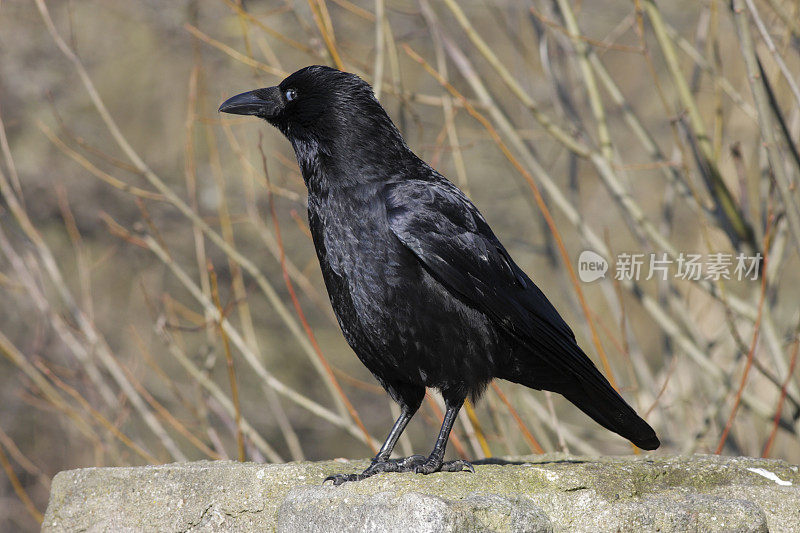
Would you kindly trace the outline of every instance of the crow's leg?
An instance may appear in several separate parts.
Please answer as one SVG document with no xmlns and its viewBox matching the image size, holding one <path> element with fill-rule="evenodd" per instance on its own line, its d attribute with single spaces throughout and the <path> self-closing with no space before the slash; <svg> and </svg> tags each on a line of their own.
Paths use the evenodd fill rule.
<svg viewBox="0 0 800 533">
<path fill-rule="evenodd" d="M 403 459 L 393 460 L 389 458 L 399 438 L 409 422 L 419 408 L 425 391 L 424 386 L 419 394 L 415 394 L 411 397 L 400 398 L 401 408 L 401 413 L 395 422 L 388 436 L 377 454 L 373 459 L 371 465 L 360 474 L 338 474 L 327 477 L 324 481 L 332 481 L 334 485 L 340 485 L 347 481 L 358 481 L 382 472 L 412 471 L 408 469 L 402 470 Z"/>
<path fill-rule="evenodd" d="M 462 460 L 443 462 L 447 442 L 458 413 L 463 404 L 464 398 L 450 402 L 445 397 L 446 408 L 447 408 L 442 425 L 433 450 L 429 457 L 415 455 L 400 461 L 400 471 L 412 471 L 417 473 L 428 474 L 441 471 L 447 471 L 454 472 L 464 470 L 474 472 L 474 468 L 469 462 Z"/>
<path fill-rule="evenodd" d="M 333 485 L 340 485 L 347 481 L 359 481 L 380 472 L 386 472 L 399 471 L 400 460 L 391 460 L 389 458 L 396 443 L 406 426 L 413 416 L 415 412 L 404 408 L 398 418 L 395 422 L 389 434 L 378 453 L 373 459 L 371 465 L 360 474 L 338 474 L 327 477 L 324 482 L 333 481 Z"/>
</svg>

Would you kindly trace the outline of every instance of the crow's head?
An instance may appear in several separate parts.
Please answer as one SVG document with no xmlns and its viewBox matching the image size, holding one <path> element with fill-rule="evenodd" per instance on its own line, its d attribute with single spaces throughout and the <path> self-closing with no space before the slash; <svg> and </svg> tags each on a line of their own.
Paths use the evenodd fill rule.
<svg viewBox="0 0 800 533">
<path fill-rule="evenodd" d="M 230 98 L 220 106 L 219 111 L 233 114 L 252 115 L 262 118 L 277 128 L 291 141 L 311 142 L 323 146 L 346 139 L 356 132 L 363 134 L 375 133 L 384 137 L 396 129 L 375 97 L 370 85 L 355 75 L 324 66 L 308 66 L 290 75 L 277 86 L 253 90 Z"/>
</svg>

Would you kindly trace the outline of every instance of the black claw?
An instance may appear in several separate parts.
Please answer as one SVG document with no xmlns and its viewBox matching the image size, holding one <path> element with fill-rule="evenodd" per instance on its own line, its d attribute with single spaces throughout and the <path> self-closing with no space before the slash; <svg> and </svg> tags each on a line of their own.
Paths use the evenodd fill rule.
<svg viewBox="0 0 800 533">
<path fill-rule="evenodd" d="M 348 481 L 358 481 L 364 479 L 369 476 L 359 474 L 337 474 L 326 477 L 322 484 L 324 484 L 329 481 L 332 481 L 334 486 L 338 486 Z"/>
<path fill-rule="evenodd" d="M 442 464 L 441 471 L 454 472 L 463 471 L 465 470 L 474 473 L 475 471 L 473 465 L 467 461 L 463 460 L 454 460 Z"/>
<path fill-rule="evenodd" d="M 390 460 L 383 461 L 375 461 L 361 474 L 367 475 L 371 475 L 383 472 L 397 472 L 399 469 L 399 460 Z"/>
<path fill-rule="evenodd" d="M 334 486 L 338 486 L 346 482 L 360 481 L 378 473 L 387 472 L 401 472 L 408 471 L 403 465 L 405 459 L 391 459 L 383 461 L 373 461 L 369 467 L 360 474 L 338 474 L 329 476 L 322 482 L 332 481 Z"/>
</svg>

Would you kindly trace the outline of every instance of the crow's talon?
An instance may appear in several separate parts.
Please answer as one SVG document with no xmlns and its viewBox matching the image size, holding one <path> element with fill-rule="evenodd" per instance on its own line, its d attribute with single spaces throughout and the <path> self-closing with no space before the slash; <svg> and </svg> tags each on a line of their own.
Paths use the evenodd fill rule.
<svg viewBox="0 0 800 533">
<path fill-rule="evenodd" d="M 359 481 L 369 476 L 361 474 L 335 474 L 327 477 L 323 482 L 324 485 L 327 481 L 332 481 L 334 486 L 338 486 L 348 481 Z"/>
<path fill-rule="evenodd" d="M 407 472 L 414 472 L 416 467 L 423 464 L 427 461 L 427 457 L 419 454 L 416 454 L 399 460 L 400 471 Z"/>
<path fill-rule="evenodd" d="M 422 464 L 415 467 L 414 469 L 414 473 L 426 475 L 437 471 L 438 469 L 436 464 L 426 462 Z"/>
<path fill-rule="evenodd" d="M 383 472 L 395 472 L 399 471 L 399 464 L 400 460 L 394 459 L 389 459 L 382 461 L 373 461 L 369 467 L 361 474 L 367 476 Z"/>
<path fill-rule="evenodd" d="M 332 481 L 334 486 L 338 486 L 346 482 L 360 481 L 378 473 L 389 472 L 406 472 L 411 471 L 405 465 L 405 461 L 410 458 L 402 459 L 390 459 L 382 461 L 374 461 L 360 474 L 338 474 L 327 477 L 323 482 Z"/>
<path fill-rule="evenodd" d="M 444 462 L 428 459 L 423 463 L 415 467 L 415 472 L 426 475 L 437 472 L 457 472 L 465 470 L 474 473 L 474 467 L 468 462 L 464 460 L 457 460 Z"/>
<path fill-rule="evenodd" d="M 464 471 L 475 472 L 473 465 L 467 461 L 463 460 L 454 460 L 442 464 L 441 471 L 453 472 Z"/>
</svg>

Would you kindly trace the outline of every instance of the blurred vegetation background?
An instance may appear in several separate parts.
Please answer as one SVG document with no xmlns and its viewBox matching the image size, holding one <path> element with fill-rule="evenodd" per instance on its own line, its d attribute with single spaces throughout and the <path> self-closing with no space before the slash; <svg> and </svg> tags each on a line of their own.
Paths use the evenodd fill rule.
<svg viewBox="0 0 800 533">
<path fill-rule="evenodd" d="M 573 326 L 580 343 L 621 392 L 656 429 L 664 444 L 657 453 L 719 453 L 777 457 L 800 463 L 800 391 L 797 378 L 800 216 L 797 205 L 800 121 L 800 3 L 795 0 L 672 1 L 480 0 L 188 0 L 177 2 L 98 0 L 5 0 L 0 9 L 0 530 L 36 530 L 47 501 L 50 477 L 66 468 L 224 458 L 269 461 L 369 456 L 391 426 L 395 408 L 343 340 L 331 312 L 307 229 L 304 188 L 289 143 L 260 120 L 217 115 L 217 105 L 232 94 L 277 83 L 287 74 L 309 64 L 327 64 L 357 73 L 370 82 L 413 150 L 469 193 L 513 255 Z M 470 458 L 551 451 L 596 454 L 634 452 L 629 444 L 595 424 L 560 397 L 503 383 L 490 387 L 481 403 L 463 411 L 447 453 Z M 613 259 L 623 251 L 676 259 L 680 253 L 763 255 L 758 280 L 723 279 L 615 281 Z M 398 447 L 403 454 L 429 452 L 441 419 L 441 403 L 433 392 Z M 576 280 L 577 259 L 582 250 L 594 250 L 613 263 L 605 279 L 589 284 Z"/>
</svg>

